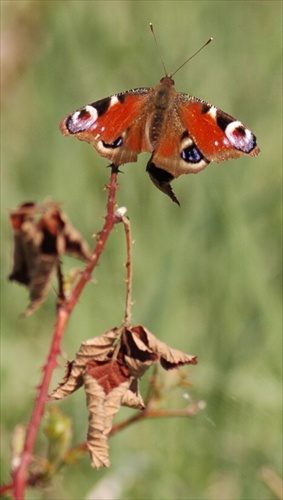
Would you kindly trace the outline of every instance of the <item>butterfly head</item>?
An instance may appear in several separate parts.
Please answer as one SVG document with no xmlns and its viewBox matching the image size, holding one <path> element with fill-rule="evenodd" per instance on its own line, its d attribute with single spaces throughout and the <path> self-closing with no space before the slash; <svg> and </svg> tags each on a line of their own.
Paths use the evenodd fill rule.
<svg viewBox="0 0 283 500">
<path fill-rule="evenodd" d="M 175 84 L 175 82 L 173 78 L 172 77 L 171 73 L 170 73 L 165 76 L 161 78 L 160 83 L 167 84 L 169 86 L 174 86 Z"/>
</svg>

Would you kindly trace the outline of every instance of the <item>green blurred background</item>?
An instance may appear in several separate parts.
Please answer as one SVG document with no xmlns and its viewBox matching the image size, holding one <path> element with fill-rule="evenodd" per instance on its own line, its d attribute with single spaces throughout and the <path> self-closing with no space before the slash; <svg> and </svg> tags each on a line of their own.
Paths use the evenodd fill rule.
<svg viewBox="0 0 283 500">
<path fill-rule="evenodd" d="M 134 236 L 134 323 L 141 322 L 163 341 L 199 357 L 199 365 L 190 369 L 193 386 L 189 391 L 192 400 L 206 400 L 206 409 L 193 419 L 151 420 L 132 426 L 111 439 L 111 469 L 98 471 L 91 470 L 88 455 L 78 465 L 66 469 L 46 493 L 29 490 L 27 499 L 191 499 L 224 500 L 277 498 L 263 479 L 263 467 L 281 475 L 282 443 L 282 404 L 281 255 L 280 227 L 282 146 L 281 101 L 282 67 L 282 2 L 274 1 L 1 1 L 2 45 L 2 212 L 2 410 L 1 415 L 2 451 L 2 481 L 9 481 L 9 440 L 15 424 L 28 422 L 53 331 L 55 295 L 51 293 L 40 310 L 26 320 L 17 319 L 28 303 L 27 290 L 6 280 L 12 265 L 12 236 L 8 220 L 8 210 L 25 201 L 51 198 L 62 202 L 65 211 L 91 244 L 91 235 L 102 228 L 107 193 L 102 189 L 109 178 L 106 160 L 101 158 L 89 144 L 61 136 L 57 124 L 64 115 L 88 103 L 126 89 L 156 85 L 164 74 L 148 25 L 153 22 L 166 67 L 172 72 L 211 35 L 215 41 L 175 76 L 177 90 L 198 96 L 240 119 L 255 132 L 262 151 L 259 157 L 211 165 L 200 175 L 183 176 L 172 184 L 181 204 L 181 209 L 153 187 L 145 171 L 148 155 L 140 155 L 138 163 L 125 165 L 120 176 L 119 204 L 127 206 Z M 124 311 L 125 244 L 122 226 L 117 226 L 103 255 L 93 283 L 89 284 L 71 320 L 63 345 L 65 359 L 72 359 L 81 342 L 121 323 Z M 85 441 L 87 422 L 84 392 L 80 391 L 59 405 L 73 420 L 75 444 Z M 181 392 L 166 400 L 167 408 L 183 408 L 187 403 Z M 55 375 L 54 384 L 63 376 L 63 360 Z M 40 436 L 37 452 L 44 455 L 45 440 Z M 77 262 L 66 259 L 65 269 L 78 266 Z M 164 374 L 167 385 L 175 382 L 173 376 Z M 124 409 L 117 420 L 130 415 Z"/>
</svg>

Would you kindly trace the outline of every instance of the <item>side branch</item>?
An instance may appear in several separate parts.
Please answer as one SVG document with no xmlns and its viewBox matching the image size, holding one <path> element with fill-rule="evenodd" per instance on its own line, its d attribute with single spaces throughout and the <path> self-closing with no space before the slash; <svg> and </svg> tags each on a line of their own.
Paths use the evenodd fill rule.
<svg viewBox="0 0 283 500">
<path fill-rule="evenodd" d="M 127 286 L 126 295 L 126 303 L 125 312 L 124 325 L 126 326 L 130 325 L 131 321 L 132 292 L 133 269 L 132 256 L 132 237 L 130 221 L 126 216 L 122 216 L 122 221 L 124 225 L 126 238 L 127 256 L 126 269 L 127 267 L 127 277 L 126 282 Z"/>
</svg>

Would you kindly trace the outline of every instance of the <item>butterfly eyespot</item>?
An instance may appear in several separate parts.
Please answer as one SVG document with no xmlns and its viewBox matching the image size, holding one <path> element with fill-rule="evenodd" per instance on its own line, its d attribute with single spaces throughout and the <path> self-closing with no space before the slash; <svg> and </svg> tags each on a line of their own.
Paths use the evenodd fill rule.
<svg viewBox="0 0 283 500">
<path fill-rule="evenodd" d="M 195 164 L 200 162 L 200 161 L 204 159 L 204 157 L 200 151 L 196 146 L 197 145 L 193 144 L 192 145 L 182 150 L 181 154 L 181 158 L 186 162 Z"/>
<path fill-rule="evenodd" d="M 111 143 L 107 143 L 104 141 L 102 141 L 103 147 L 107 148 L 114 149 L 121 147 L 123 143 L 123 139 L 122 136 L 121 136 L 116 139 L 116 140 Z"/>
<path fill-rule="evenodd" d="M 236 149 L 248 154 L 256 147 L 256 139 L 253 133 L 249 129 L 245 128 L 241 122 L 237 121 L 234 121 L 226 126 L 225 133 L 226 136 L 230 142 Z"/>
<path fill-rule="evenodd" d="M 66 120 L 66 127 L 70 134 L 75 134 L 83 132 L 87 129 L 91 127 L 95 127 L 95 122 L 97 121 L 98 115 L 97 110 L 93 107 L 91 105 L 87 105 L 87 106 L 76 112 L 68 116 Z"/>
</svg>

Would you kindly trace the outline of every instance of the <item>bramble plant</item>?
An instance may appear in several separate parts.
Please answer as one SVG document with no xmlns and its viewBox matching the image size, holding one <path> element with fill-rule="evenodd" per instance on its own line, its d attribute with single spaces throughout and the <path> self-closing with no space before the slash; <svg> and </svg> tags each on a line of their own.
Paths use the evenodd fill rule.
<svg viewBox="0 0 283 500">
<path fill-rule="evenodd" d="M 38 390 L 33 413 L 26 430 L 20 425 L 16 428 L 13 440 L 11 466 L 13 482 L 2 487 L 2 493 L 13 493 L 15 500 L 23 499 L 28 486 L 40 487 L 49 483 L 63 466 L 76 463 L 89 450 L 92 466 L 96 469 L 109 466 L 108 437 L 133 423 L 146 418 L 177 417 L 193 417 L 205 406 L 203 402 L 192 402 L 187 408 L 180 410 L 166 410 L 158 408 L 163 395 L 162 385 L 156 368 L 149 382 L 147 395 L 144 399 L 139 390 L 139 380 L 150 367 L 159 363 L 166 371 L 197 362 L 196 356 L 186 354 L 163 343 L 143 325 L 133 325 L 131 321 L 133 266 L 132 257 L 132 241 L 131 226 L 124 207 L 117 208 L 116 198 L 118 170 L 112 166 L 108 195 L 107 211 L 103 228 L 97 235 L 96 244 L 92 254 L 79 232 L 72 225 L 57 203 L 51 202 L 39 205 L 29 202 L 23 204 L 10 214 L 14 235 L 14 264 L 10 279 L 27 286 L 31 302 L 23 315 L 29 315 L 39 308 L 51 287 L 53 274 L 57 274 L 58 288 L 56 310 L 57 319 L 48 357 L 43 369 L 43 377 Z M 77 353 L 74 361 L 67 363 L 65 378 L 49 397 L 51 377 L 58 364 L 58 358 L 61 353 L 61 345 L 70 318 L 87 283 L 91 281 L 95 269 L 99 262 L 110 234 L 117 223 L 123 223 L 125 230 L 127 257 L 126 297 L 124 320 L 121 326 L 111 328 L 97 337 L 84 341 Z M 89 427 L 86 443 L 71 447 L 71 421 L 52 405 L 47 408 L 47 422 L 43 429 L 49 445 L 45 457 L 34 456 L 34 447 L 47 402 L 63 399 L 81 387 L 85 388 L 89 413 Z M 71 254 L 86 261 L 86 267 L 78 271 L 73 282 L 67 286 L 62 269 L 62 260 L 65 254 Z M 113 426 L 113 419 L 122 404 L 139 411 L 134 416 Z M 181 374 L 176 384 L 185 387 L 189 384 L 186 375 Z"/>
<path fill-rule="evenodd" d="M 280 98 L 282 91 L 282 3 L 266 1 L 221 3 L 221 8 L 214 2 L 161 2 L 136 2 L 115 2 L 115 15 L 109 15 L 109 2 L 79 1 L 65 2 L 1 2 L 1 166 L 2 206 L 1 384 L 1 494 L 7 499 L 23 494 L 27 500 L 115 498 L 148 499 L 282 499 L 282 247 L 280 238 L 282 223 L 281 155 L 282 125 Z M 105 412 L 106 394 L 101 383 L 108 360 L 99 361 L 97 340 L 119 331 L 115 345 L 115 381 L 128 384 L 137 360 L 127 341 L 138 346 L 134 354 L 160 357 L 136 335 L 136 326 L 148 341 L 147 331 L 173 347 L 198 356 L 199 365 L 164 371 L 157 359 L 138 383 L 145 410 L 120 407 L 106 440 L 111 468 L 93 469 L 87 442 L 88 422 L 87 395 L 88 365 L 77 358 L 90 338 L 95 358 L 89 369 L 98 378 L 101 409 Z M 88 277 L 87 270 L 98 252 L 108 211 L 106 206 L 111 180 L 106 164 L 122 161 L 114 210 L 119 213 L 97 263 Z M 215 164 L 215 159 L 198 175 L 175 177 L 179 172 L 206 166 L 216 148 L 220 156 L 218 146 L 228 136 L 239 149 L 253 147 L 255 134 L 262 152 L 255 158 L 244 152 L 238 160 Z M 133 244 L 133 290 L 130 322 L 125 326 L 124 307 L 128 273 L 123 215 L 131 220 Z M 160 79 L 183 63 L 212 35 L 215 41 L 177 74 L 160 85 Z M 62 401 L 51 397 L 63 380 L 67 359 L 65 389 L 82 380 L 81 388 Z M 155 132 L 150 132 L 151 97 L 158 97 L 161 110 L 169 102 L 163 121 L 155 119 Z M 164 70 L 147 26 L 150 21 L 155 24 Z M 18 224 L 18 257 L 13 264 L 12 246 Z M 31 259 L 28 255 L 21 228 L 30 236 Z M 154 186 L 181 200 L 181 209 Z M 163 148 L 149 148 L 158 135 Z M 227 113 L 245 125 L 227 123 Z M 72 139 L 82 137 L 91 138 L 91 145 Z M 63 137 L 57 128 L 61 119 L 61 128 L 71 137 Z M 83 294 L 76 289 L 86 277 Z M 139 137 L 147 151 L 139 153 Z M 191 420 L 204 404 L 197 401 L 204 400 L 207 407 Z M 162 122 L 165 132 L 156 132 Z M 147 165 L 152 185 L 144 171 Z M 77 299 L 72 313 L 69 306 Z"/>
</svg>

